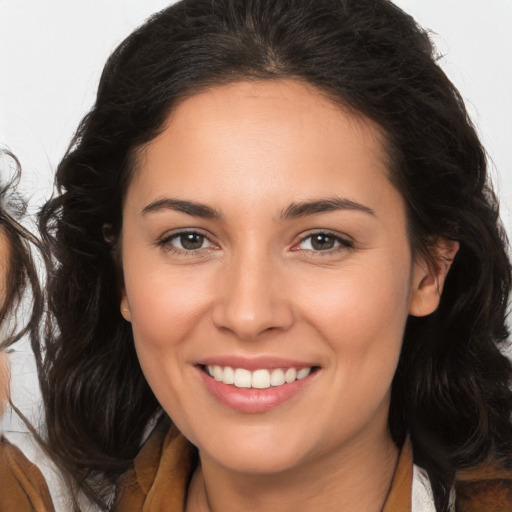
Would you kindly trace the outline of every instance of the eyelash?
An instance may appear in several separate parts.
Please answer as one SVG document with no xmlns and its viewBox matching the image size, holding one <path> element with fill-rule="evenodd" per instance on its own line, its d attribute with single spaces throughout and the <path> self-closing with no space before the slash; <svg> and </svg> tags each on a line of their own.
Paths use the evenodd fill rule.
<svg viewBox="0 0 512 512">
<path fill-rule="evenodd" d="M 217 246 L 209 238 L 206 234 L 194 229 L 189 230 L 182 230 L 163 237 L 157 243 L 158 246 L 163 248 L 166 252 L 170 252 L 174 254 L 185 256 L 193 256 L 202 251 L 206 249 L 210 249 Z M 192 250 L 182 249 L 172 246 L 171 242 L 186 235 L 195 235 L 202 238 L 202 242 L 207 241 L 212 245 L 206 248 L 190 249 Z"/>
<path fill-rule="evenodd" d="M 292 250 L 295 251 L 304 251 L 311 252 L 316 257 L 322 257 L 331 255 L 348 249 L 349 250 L 354 248 L 354 243 L 350 240 L 330 231 L 319 230 L 300 237 L 298 242 L 293 245 Z M 311 240 L 315 237 L 321 236 L 320 235 L 331 239 L 339 245 L 329 249 L 320 250 L 308 249 L 301 249 L 297 247 L 309 239 Z"/>
<path fill-rule="evenodd" d="M 307 252 L 312 254 L 316 257 L 322 257 L 334 254 L 348 249 L 349 250 L 354 248 L 353 242 L 331 231 L 319 230 L 300 237 L 298 242 L 294 243 L 291 250 L 295 252 Z M 170 252 L 174 254 L 186 256 L 194 256 L 201 252 L 217 247 L 210 239 L 207 235 L 197 230 L 192 229 L 190 230 L 183 230 L 171 234 L 164 237 L 157 242 L 157 245 L 163 248 L 166 252 Z M 192 249 L 188 250 L 175 247 L 170 243 L 186 235 L 195 235 L 202 238 L 202 245 L 206 240 L 211 246 L 204 248 Z M 306 241 L 321 236 L 328 238 L 338 245 L 332 248 L 322 250 L 308 249 L 302 249 L 298 247 Z"/>
</svg>

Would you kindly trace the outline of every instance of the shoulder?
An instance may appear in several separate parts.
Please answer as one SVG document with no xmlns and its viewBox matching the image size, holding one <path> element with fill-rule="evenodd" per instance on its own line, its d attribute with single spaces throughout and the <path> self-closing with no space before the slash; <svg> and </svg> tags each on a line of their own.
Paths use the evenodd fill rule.
<svg viewBox="0 0 512 512">
<path fill-rule="evenodd" d="M 141 449 L 132 466 L 119 480 L 116 493 L 115 504 L 113 510 L 125 512 L 138 512 L 142 510 L 163 510 L 167 512 L 182 511 L 190 478 L 196 463 L 196 450 L 174 426 L 170 426 L 169 421 L 160 421 Z"/>
<path fill-rule="evenodd" d="M 512 512 L 512 459 L 506 463 L 497 463 L 493 462 L 484 464 L 473 469 L 460 472 L 457 476 L 455 484 L 455 488 L 457 500 L 457 510 L 468 512 Z"/>
<path fill-rule="evenodd" d="M 0 501 L 0 511 L 5 512 L 26 512 L 36 511 L 53 512 L 54 508 L 46 482 L 38 467 L 29 461 L 19 449 L 0 435 L 0 480 L 1 484 Z"/>
</svg>

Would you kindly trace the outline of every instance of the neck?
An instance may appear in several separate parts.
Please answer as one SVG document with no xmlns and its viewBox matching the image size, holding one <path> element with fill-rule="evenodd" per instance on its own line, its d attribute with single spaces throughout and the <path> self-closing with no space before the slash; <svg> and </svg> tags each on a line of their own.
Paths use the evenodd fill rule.
<svg viewBox="0 0 512 512">
<path fill-rule="evenodd" d="M 398 457 L 398 450 L 386 430 L 379 435 L 357 440 L 307 463 L 276 474 L 240 474 L 219 465 L 201 453 L 200 462 L 190 485 L 186 512 L 227 512 L 243 510 L 248 512 L 266 510 L 277 512 L 299 512 L 317 510 L 325 512 L 344 510 L 356 512 L 381 512 L 390 488 Z"/>
</svg>

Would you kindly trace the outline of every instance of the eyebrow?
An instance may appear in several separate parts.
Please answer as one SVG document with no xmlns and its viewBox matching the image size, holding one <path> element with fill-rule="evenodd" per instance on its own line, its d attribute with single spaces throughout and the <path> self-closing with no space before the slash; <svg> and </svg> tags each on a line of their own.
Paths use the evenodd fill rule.
<svg viewBox="0 0 512 512">
<path fill-rule="evenodd" d="M 142 214 L 144 215 L 148 213 L 161 211 L 164 210 L 171 210 L 181 212 L 193 216 L 211 219 L 217 219 L 221 217 L 218 211 L 208 206 L 201 203 L 175 199 L 167 198 L 163 198 L 155 201 L 149 204 L 142 210 Z"/>
<path fill-rule="evenodd" d="M 280 213 L 278 219 L 282 221 L 306 216 L 341 210 L 349 210 L 362 212 L 370 215 L 375 216 L 375 211 L 369 207 L 348 199 L 335 197 L 310 201 L 306 202 L 294 203 L 289 206 Z"/>
<path fill-rule="evenodd" d="M 297 203 L 293 203 L 279 213 L 277 220 L 281 221 L 334 211 L 344 210 L 359 211 L 370 215 L 375 216 L 374 210 L 366 206 L 351 200 L 343 198 L 327 198 L 316 200 Z M 171 210 L 181 212 L 193 216 L 210 219 L 221 219 L 221 215 L 218 211 L 211 207 L 201 203 L 183 200 L 168 198 L 164 198 L 152 202 L 145 207 L 142 211 L 143 215 L 164 210 Z"/>
</svg>

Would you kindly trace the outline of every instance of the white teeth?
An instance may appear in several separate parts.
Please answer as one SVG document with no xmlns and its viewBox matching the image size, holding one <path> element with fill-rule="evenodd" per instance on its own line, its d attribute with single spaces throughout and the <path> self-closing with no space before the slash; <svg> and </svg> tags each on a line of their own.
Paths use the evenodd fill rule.
<svg viewBox="0 0 512 512">
<path fill-rule="evenodd" d="M 311 368 L 301 368 L 297 373 L 297 380 L 300 380 L 306 377 L 310 374 L 311 370 Z"/>
<path fill-rule="evenodd" d="M 245 369 L 237 368 L 234 372 L 234 385 L 239 388 L 250 388 L 252 379 L 251 372 Z"/>
<path fill-rule="evenodd" d="M 277 386 L 282 385 L 286 382 L 284 373 L 282 369 L 277 369 L 273 370 L 270 376 L 270 384 L 273 386 Z"/>
<path fill-rule="evenodd" d="M 312 367 L 304 367 L 299 369 L 293 368 L 284 369 L 280 368 L 270 370 L 266 369 L 259 369 L 252 372 L 246 369 L 240 368 L 233 368 L 228 366 L 222 367 L 218 365 L 208 365 L 206 368 L 208 374 L 217 381 L 240 388 L 268 389 L 272 386 L 279 386 L 306 378 L 311 373 Z"/>
<path fill-rule="evenodd" d="M 234 370 L 230 367 L 225 367 L 224 370 L 223 375 L 222 382 L 226 384 L 234 384 Z"/>
<path fill-rule="evenodd" d="M 296 380 L 297 372 L 295 368 L 290 368 L 286 370 L 285 375 L 285 379 L 286 383 L 290 383 L 295 381 Z"/>
<path fill-rule="evenodd" d="M 262 389 L 269 388 L 271 384 L 269 371 L 265 369 L 261 369 L 253 372 L 252 375 L 252 379 L 251 383 L 253 388 Z"/>
<path fill-rule="evenodd" d="M 214 365 L 213 368 L 213 376 L 216 381 L 222 381 L 223 377 L 223 371 L 221 367 L 216 365 Z"/>
</svg>

